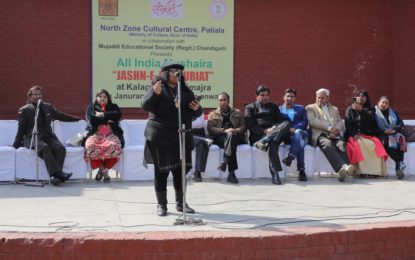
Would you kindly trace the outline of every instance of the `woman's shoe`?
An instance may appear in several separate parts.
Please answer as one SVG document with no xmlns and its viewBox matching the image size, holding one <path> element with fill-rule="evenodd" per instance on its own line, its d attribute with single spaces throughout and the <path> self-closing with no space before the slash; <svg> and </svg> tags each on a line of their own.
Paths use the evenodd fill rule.
<svg viewBox="0 0 415 260">
<path fill-rule="evenodd" d="M 109 182 L 111 181 L 110 177 L 108 173 L 108 169 L 104 169 L 106 170 L 103 170 L 104 182 L 108 183 Z"/>
<path fill-rule="evenodd" d="M 181 202 L 177 202 L 176 205 L 176 210 L 179 212 L 183 212 L 183 203 Z M 189 208 L 189 204 L 188 206 L 186 202 L 186 213 L 189 214 L 195 214 L 195 210 L 190 207 Z"/>
<path fill-rule="evenodd" d="M 95 177 L 96 182 L 97 181 L 100 181 L 103 177 L 103 169 L 99 169 Z"/>
<path fill-rule="evenodd" d="M 239 181 L 236 176 L 234 171 L 229 171 L 228 177 L 227 178 L 227 182 L 235 184 L 239 183 Z"/>
<path fill-rule="evenodd" d="M 157 215 L 160 216 L 167 216 L 167 205 L 165 204 L 158 204 L 157 207 Z"/>
</svg>

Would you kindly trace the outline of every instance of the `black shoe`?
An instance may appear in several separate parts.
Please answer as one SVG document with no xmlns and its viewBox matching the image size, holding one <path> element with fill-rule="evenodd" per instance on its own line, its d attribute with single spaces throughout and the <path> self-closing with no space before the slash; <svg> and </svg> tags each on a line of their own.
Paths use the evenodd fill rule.
<svg viewBox="0 0 415 260">
<path fill-rule="evenodd" d="M 289 155 L 284 159 L 281 161 L 288 167 L 290 167 L 292 163 L 292 162 L 295 158 L 295 156 L 294 156 L 290 154 L 291 155 Z"/>
<path fill-rule="evenodd" d="M 167 216 L 167 205 L 165 204 L 158 204 L 157 207 L 157 215 L 160 216 Z"/>
<path fill-rule="evenodd" d="M 225 172 L 227 167 L 226 163 L 221 163 L 220 167 L 219 165 L 217 169 L 220 171 Z"/>
<path fill-rule="evenodd" d="M 403 170 L 400 169 L 396 171 L 396 174 L 399 180 L 403 179 L 405 176 L 405 175 L 403 171 Z"/>
<path fill-rule="evenodd" d="M 106 183 L 112 182 L 111 181 L 111 179 L 108 173 L 108 169 L 104 169 L 106 170 L 103 170 L 102 175 L 103 173 L 104 178 L 103 182 Z"/>
<path fill-rule="evenodd" d="M 258 141 L 254 143 L 254 146 L 258 149 L 266 152 L 267 150 L 268 152 L 269 145 L 268 143 L 261 139 L 261 140 Z"/>
<path fill-rule="evenodd" d="M 236 176 L 234 171 L 229 171 L 228 177 L 227 178 L 227 182 L 236 184 L 240 182 L 239 181 Z"/>
<path fill-rule="evenodd" d="M 50 180 L 51 184 L 53 184 L 55 186 L 59 186 L 63 183 L 62 182 L 60 179 L 54 177 L 54 178 Z"/>
<path fill-rule="evenodd" d="M 183 203 L 181 202 L 177 202 L 176 205 L 176 210 L 179 212 L 183 212 Z M 186 204 L 186 213 L 189 214 L 195 214 L 195 210 L 190 207 L 188 207 L 190 206 Z"/>
<path fill-rule="evenodd" d="M 202 180 L 201 172 L 197 171 L 195 171 L 194 174 L 194 181 L 197 182 L 202 182 L 203 178 Z"/>
<path fill-rule="evenodd" d="M 272 183 L 276 185 L 281 185 L 282 183 L 279 177 L 278 171 L 277 173 L 273 174 L 272 177 Z"/>
<path fill-rule="evenodd" d="M 166 216 L 167 214 L 167 191 L 156 191 L 156 196 L 158 204 L 157 207 L 157 215 L 160 216 Z"/>
<path fill-rule="evenodd" d="M 300 170 L 299 173 L 299 179 L 298 177 L 299 181 L 307 181 L 307 177 L 305 171 L 304 170 Z"/>
<path fill-rule="evenodd" d="M 61 171 L 61 172 L 56 173 L 55 172 L 54 177 L 59 179 L 62 183 L 68 180 L 72 175 L 72 173 L 66 173 Z"/>
<path fill-rule="evenodd" d="M 176 206 L 176 210 L 180 212 L 183 212 L 183 194 L 182 190 L 179 190 L 175 189 L 175 196 Z M 186 202 L 186 213 L 191 214 L 195 214 L 195 212 L 192 208 L 191 209 L 187 203 Z"/>
<path fill-rule="evenodd" d="M 102 174 L 103 169 L 99 169 L 95 177 L 96 182 L 97 181 L 100 181 L 103 177 L 103 172 Z"/>
<path fill-rule="evenodd" d="M 403 179 L 405 176 L 404 172 L 406 168 L 406 165 L 402 162 L 398 162 L 396 166 L 397 170 L 396 168 L 396 174 L 398 178 L 399 179 Z"/>
</svg>

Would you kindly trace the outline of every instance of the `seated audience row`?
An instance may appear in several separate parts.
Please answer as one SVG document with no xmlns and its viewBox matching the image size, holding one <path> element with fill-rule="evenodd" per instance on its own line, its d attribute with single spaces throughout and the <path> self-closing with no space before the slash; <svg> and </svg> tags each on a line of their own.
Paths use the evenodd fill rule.
<svg viewBox="0 0 415 260">
<path fill-rule="evenodd" d="M 234 171 L 238 169 L 236 154 L 237 144 L 244 144 L 248 139 L 250 144 L 263 151 L 268 151 L 269 159 L 269 170 L 274 184 L 281 184 L 278 172 L 282 170 L 281 162 L 290 167 L 293 160 L 297 158 L 297 167 L 300 181 L 307 181 L 304 160 L 304 147 L 308 143 L 315 147 L 319 147 L 333 168 L 339 175 L 339 181 L 344 182 L 348 176 L 358 175 L 362 177 L 373 176 L 387 176 L 386 161 L 389 155 L 396 163 L 396 174 L 399 180 L 404 177 L 405 164 L 403 162 L 406 149 L 405 139 L 403 135 L 404 127 L 403 122 L 395 111 L 389 107 L 390 99 L 384 95 L 380 98 L 376 107 L 372 107 L 366 90 L 358 90 L 352 100 L 352 104 L 346 109 L 345 122 L 345 128 L 337 108 L 329 103 L 330 93 L 329 89 L 319 89 L 316 93 L 316 103 L 304 107 L 295 103 L 297 92 L 293 89 L 286 89 L 283 98 L 284 103 L 279 107 L 270 101 L 270 89 L 260 84 L 256 91 L 256 102 L 249 104 L 245 107 L 244 120 L 241 120 L 242 115 L 239 110 L 229 107 L 229 95 L 223 92 L 218 95 L 218 108 L 209 114 L 207 128 L 209 135 L 217 145 L 225 150 L 222 164 L 217 168 L 224 172 L 228 166 L 229 173 L 227 181 L 233 183 L 239 182 Z M 280 161 L 278 152 L 279 146 L 282 142 L 291 146 L 288 156 Z M 194 178 L 201 182 L 201 174 L 199 169 Z M 247 128 L 249 138 L 245 138 L 243 130 Z"/>
</svg>

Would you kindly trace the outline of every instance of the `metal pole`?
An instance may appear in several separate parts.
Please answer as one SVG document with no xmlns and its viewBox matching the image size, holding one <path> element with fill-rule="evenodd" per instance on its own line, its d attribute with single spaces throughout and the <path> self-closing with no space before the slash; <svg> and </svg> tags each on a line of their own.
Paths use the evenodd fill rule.
<svg viewBox="0 0 415 260">
<path fill-rule="evenodd" d="M 29 150 L 30 154 L 32 151 L 33 140 L 35 144 L 35 148 L 36 164 L 35 162 L 36 168 L 36 181 L 34 182 L 27 182 L 26 181 L 25 186 L 27 186 L 44 187 L 44 182 L 39 182 L 39 169 L 38 146 L 38 120 L 39 108 L 41 101 L 42 100 L 39 100 L 36 108 L 35 117 L 34 128 L 33 128 L 31 140 Z"/>
<path fill-rule="evenodd" d="M 178 91 L 178 95 L 177 93 L 178 101 L 177 99 L 178 105 L 178 118 L 179 134 L 181 167 L 182 181 L 182 192 L 183 196 L 182 198 L 183 208 L 182 215 L 176 218 L 175 225 L 200 225 L 205 224 L 201 219 L 197 219 L 191 218 L 187 216 L 187 210 L 186 193 L 187 189 L 186 170 L 186 145 L 185 141 L 186 133 L 186 128 L 185 124 L 182 124 L 181 107 L 182 92 L 181 79 L 181 70 L 177 75 L 178 87 L 177 85 Z"/>
<path fill-rule="evenodd" d="M 182 144 L 181 142 L 182 152 L 181 170 L 182 176 L 182 194 L 183 194 L 182 198 L 183 208 L 182 215 L 183 219 L 187 219 L 187 215 L 186 208 L 187 210 L 186 204 L 187 206 L 186 197 L 187 184 L 186 179 L 186 157 L 185 150 L 186 152 L 186 147 L 185 134 L 186 136 L 185 128 L 185 124 L 182 124 L 181 127 L 182 132 L 180 133 L 182 137 Z"/>
</svg>

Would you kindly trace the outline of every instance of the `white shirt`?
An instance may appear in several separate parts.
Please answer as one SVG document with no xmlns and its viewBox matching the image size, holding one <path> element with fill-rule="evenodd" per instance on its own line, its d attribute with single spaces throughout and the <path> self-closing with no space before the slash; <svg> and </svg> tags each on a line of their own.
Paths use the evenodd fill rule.
<svg viewBox="0 0 415 260">
<path fill-rule="evenodd" d="M 328 130 L 330 131 L 332 129 L 333 125 L 333 118 L 331 116 L 328 105 L 326 104 L 321 107 L 322 110 L 329 122 L 329 126 Z"/>
</svg>

